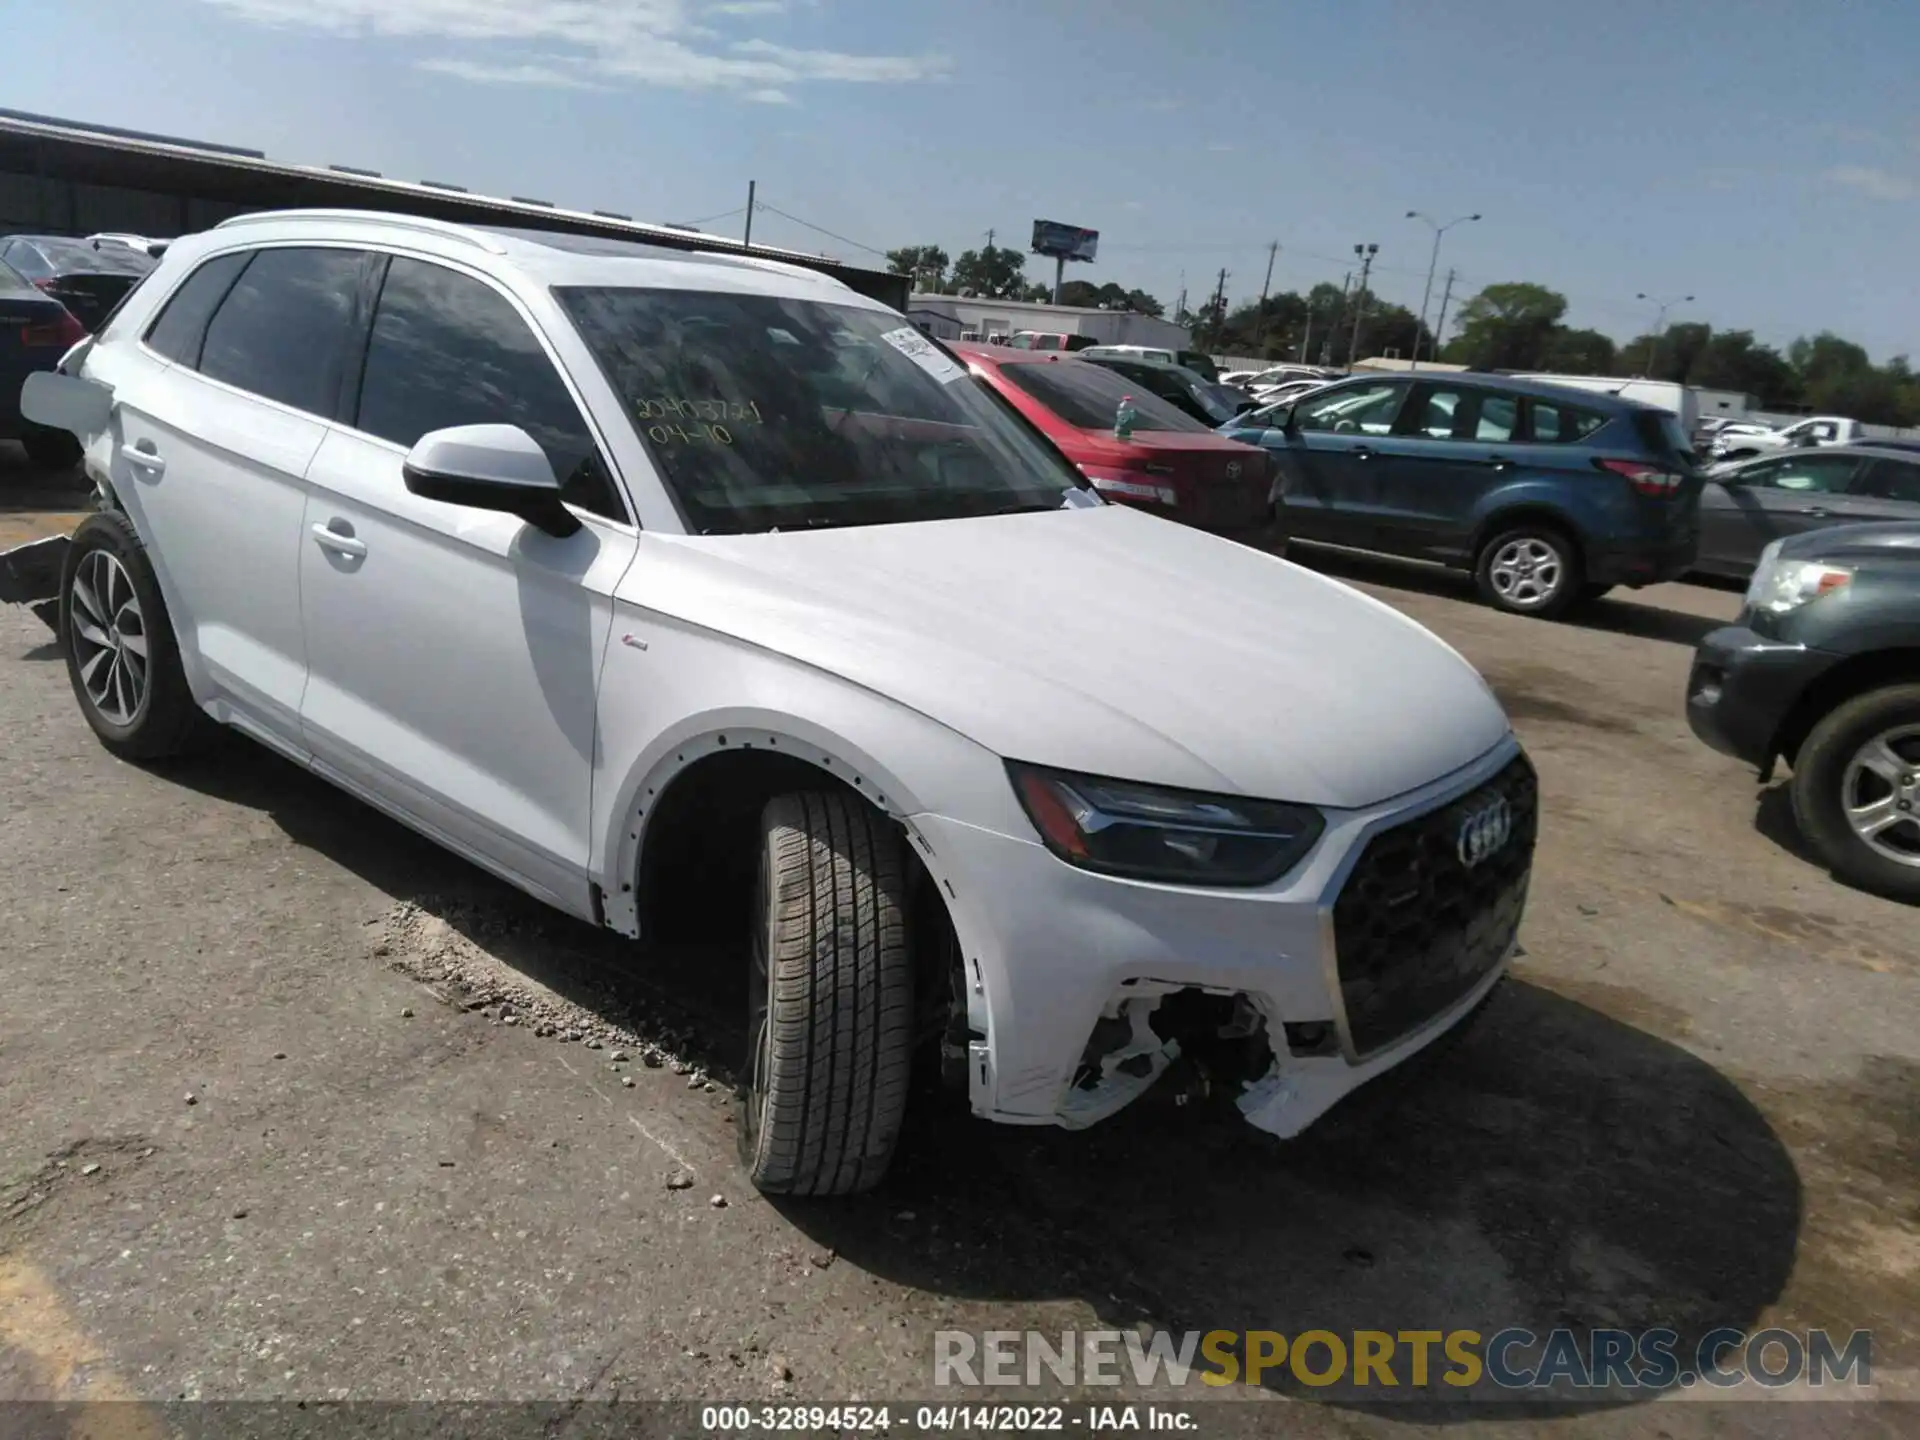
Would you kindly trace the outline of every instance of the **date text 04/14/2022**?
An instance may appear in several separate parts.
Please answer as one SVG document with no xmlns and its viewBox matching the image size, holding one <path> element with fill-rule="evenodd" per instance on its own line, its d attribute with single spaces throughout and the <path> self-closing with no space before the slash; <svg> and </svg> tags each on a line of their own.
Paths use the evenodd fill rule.
<svg viewBox="0 0 1920 1440">
<path fill-rule="evenodd" d="M 852 1404 L 846 1405 L 704 1406 L 701 1413 L 702 1430 L 714 1434 L 779 1433 L 819 1431 L 846 1432 L 880 1432 L 906 1428 L 911 1413 L 911 1433 L 930 1434 L 990 1432 L 1056 1432 L 1191 1431 L 1198 1427 L 1189 1411 L 1173 1407 L 1129 1404 L 1074 1407 L 1059 1405 L 922 1405 L 907 1413 L 904 1408 Z"/>
</svg>

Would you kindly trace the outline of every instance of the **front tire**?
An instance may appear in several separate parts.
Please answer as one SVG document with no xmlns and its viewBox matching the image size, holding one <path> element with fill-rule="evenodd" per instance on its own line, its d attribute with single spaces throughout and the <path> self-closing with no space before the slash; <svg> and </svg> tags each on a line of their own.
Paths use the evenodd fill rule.
<svg viewBox="0 0 1920 1440">
<path fill-rule="evenodd" d="M 1907 684 L 1872 691 L 1839 705 L 1813 728 L 1794 760 L 1790 794 L 1797 825 L 1811 846 L 1838 878 L 1867 890 L 1910 901 L 1920 901 L 1920 685 Z"/>
<path fill-rule="evenodd" d="M 900 837 L 888 818 L 855 795 L 823 791 L 778 795 L 763 809 L 745 1063 L 737 1128 L 740 1155 L 754 1186 L 767 1193 L 840 1196 L 870 1189 L 884 1177 L 903 1123 L 911 1071 L 913 978 L 906 913 L 905 858 Z"/>
<path fill-rule="evenodd" d="M 1545 524 L 1525 524 L 1497 533 L 1482 546 L 1476 562 L 1476 581 L 1480 594 L 1490 604 L 1507 612 L 1556 619 L 1579 600 L 1583 592 L 1583 567 L 1577 545 L 1561 530 Z"/>
<path fill-rule="evenodd" d="M 127 517 L 116 510 L 90 515 L 75 531 L 63 563 L 57 628 L 72 687 L 84 717 L 107 749 L 124 760 L 151 761 L 188 753 L 213 727 L 193 698 L 181 664 L 172 626 L 142 542 Z"/>
</svg>

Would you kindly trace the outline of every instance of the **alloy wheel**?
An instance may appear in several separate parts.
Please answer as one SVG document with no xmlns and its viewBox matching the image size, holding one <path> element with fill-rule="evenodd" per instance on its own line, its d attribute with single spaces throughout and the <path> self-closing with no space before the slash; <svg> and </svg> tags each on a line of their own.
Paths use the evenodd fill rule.
<svg viewBox="0 0 1920 1440">
<path fill-rule="evenodd" d="M 82 556 L 71 587 L 70 638 L 76 666 L 89 701 L 103 719 L 117 726 L 131 725 L 144 706 L 148 685 L 148 633 L 138 596 L 126 568 L 110 550 L 97 548 Z"/>
<path fill-rule="evenodd" d="M 1495 554 L 1489 566 L 1489 579 L 1493 588 L 1505 603 L 1520 609 L 1538 608 L 1552 599 L 1559 589 L 1564 577 L 1564 562 L 1559 552 L 1544 540 L 1531 536 L 1522 536 L 1504 543 Z"/>
<path fill-rule="evenodd" d="M 1905 725 L 1881 732 L 1864 743 L 1849 760 L 1842 775 L 1842 812 L 1855 835 L 1878 855 L 1907 867 L 1920 868 L 1920 725 Z"/>
</svg>

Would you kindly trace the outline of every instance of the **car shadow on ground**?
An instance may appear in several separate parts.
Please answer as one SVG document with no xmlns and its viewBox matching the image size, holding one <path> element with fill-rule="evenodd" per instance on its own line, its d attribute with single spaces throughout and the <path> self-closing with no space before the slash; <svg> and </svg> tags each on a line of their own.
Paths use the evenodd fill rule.
<svg viewBox="0 0 1920 1440">
<path fill-rule="evenodd" d="M 1287 558 L 1334 578 L 1479 604 L 1474 578 L 1463 572 L 1423 562 L 1396 559 L 1296 542 L 1289 546 Z M 1616 590 L 1607 597 L 1575 608 L 1558 623 L 1693 647 L 1709 632 L 1727 623 L 1723 620 L 1666 609 L 1632 600 L 1632 590 Z"/>
<path fill-rule="evenodd" d="M 1181 1104 L 1165 1085 L 1113 1120 L 1082 1133 L 992 1126 L 966 1116 L 964 1104 L 919 1091 L 892 1174 L 878 1193 L 844 1200 L 776 1202 L 813 1250 L 949 1301 L 1020 1305 L 1083 1301 L 1105 1326 L 1228 1331 L 1477 1331 L 1671 1327 L 1683 1345 L 1715 1326 L 1749 1327 L 1781 1293 L 1794 1261 L 1803 1205 L 1796 1167 L 1768 1123 L 1729 1080 L 1691 1053 L 1547 989 L 1510 979 L 1469 1028 L 1348 1099 L 1302 1138 L 1283 1143 L 1251 1129 L 1219 1095 Z M 236 738 L 211 755 L 166 769 L 176 783 L 269 814 L 290 838 L 427 912 L 570 1001 L 644 1034 L 671 1036 L 689 1057 L 724 1074 L 738 1055 L 744 953 L 731 946 L 661 955 L 556 914 L 281 759 Z M 1491 1418 L 1482 1392 L 1468 1405 L 1441 1383 L 1438 1355 L 1425 1391 L 1305 1387 L 1269 1372 L 1262 1384 L 1300 1398 L 1424 1421 Z M 1513 1401 L 1497 1414 L 1562 1413 L 1572 1402 Z"/>
</svg>

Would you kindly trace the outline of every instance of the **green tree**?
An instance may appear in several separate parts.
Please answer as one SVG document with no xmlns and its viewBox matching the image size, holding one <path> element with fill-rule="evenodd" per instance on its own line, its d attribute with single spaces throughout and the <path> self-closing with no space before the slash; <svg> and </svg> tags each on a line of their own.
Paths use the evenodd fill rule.
<svg viewBox="0 0 1920 1440">
<path fill-rule="evenodd" d="M 1764 407 L 1796 404 L 1800 397 L 1799 375 L 1777 349 L 1758 343 L 1750 330 L 1725 330 L 1716 332 L 1698 354 L 1686 376 L 1687 383 L 1705 388 L 1736 391 L 1753 396 Z"/>
<path fill-rule="evenodd" d="M 1616 373 L 1619 362 L 1617 346 L 1610 337 L 1596 330 L 1559 327 L 1551 334 L 1543 362 L 1543 368 L 1553 373 L 1576 375 L 1610 375 Z"/>
<path fill-rule="evenodd" d="M 1029 293 L 1030 285 L 1024 270 L 1025 255 L 1016 248 L 990 246 L 963 252 L 953 264 L 951 275 L 951 288 L 957 291 L 994 299 L 1021 299 Z"/>
<path fill-rule="evenodd" d="M 944 249 L 936 245 L 916 245 L 887 251 L 888 269 L 890 273 L 913 277 L 916 289 L 927 292 L 939 292 L 946 281 L 949 258 Z"/>
<path fill-rule="evenodd" d="M 1155 298 L 1137 289 L 1129 290 L 1111 282 L 1096 286 L 1084 280 L 1068 280 L 1061 286 L 1061 304 L 1082 308 L 1102 308 L 1119 311 L 1130 311 L 1157 317 L 1164 313 L 1162 305 Z"/>
<path fill-rule="evenodd" d="M 1508 282 L 1490 285 L 1462 305 L 1459 314 L 1459 334 L 1444 353 L 1447 360 L 1485 368 L 1530 370 L 1541 368 L 1568 305 L 1564 296 L 1544 286 L 1526 282 Z"/>
</svg>

